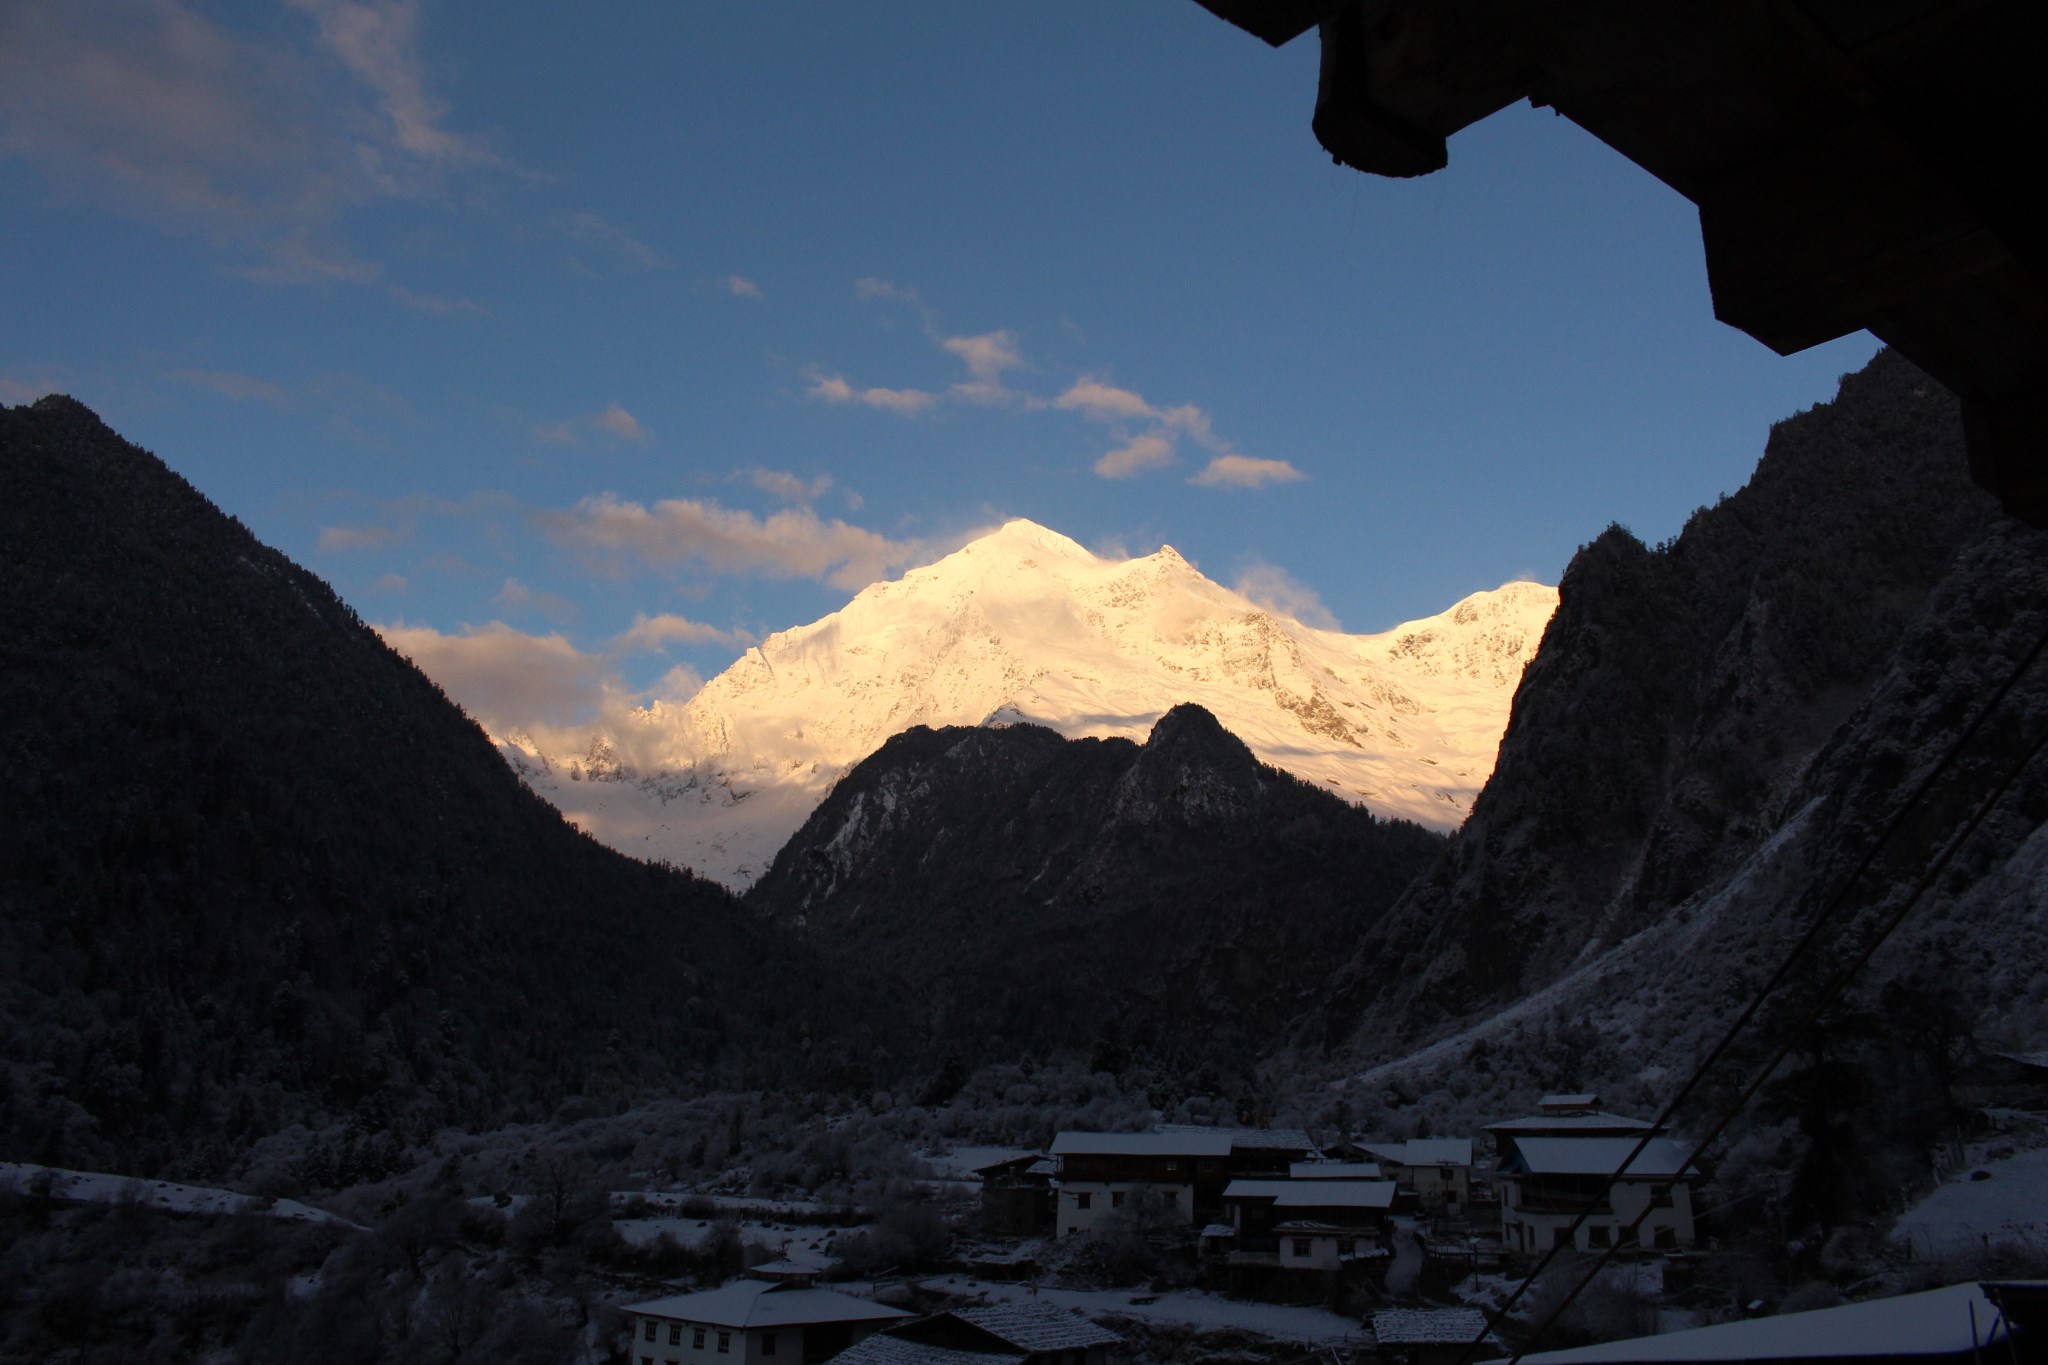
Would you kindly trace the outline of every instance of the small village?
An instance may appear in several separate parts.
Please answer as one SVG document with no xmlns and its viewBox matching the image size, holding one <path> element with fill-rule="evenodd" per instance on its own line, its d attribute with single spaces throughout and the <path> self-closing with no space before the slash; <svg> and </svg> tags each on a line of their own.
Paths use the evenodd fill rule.
<svg viewBox="0 0 2048 1365">
<path fill-rule="evenodd" d="M 1665 1305 L 1725 1297 L 1699 1211 L 1711 1173 L 1688 1161 L 1688 1144 L 1643 1119 L 1606 1111 L 1595 1093 L 1545 1095 L 1534 1113 L 1486 1125 L 1480 1138 L 1343 1139 L 1318 1145 L 1305 1131 L 1168 1124 L 1143 1132 L 1061 1131 L 1044 1151 L 1014 1153 L 972 1169 L 978 1192 L 941 1274 L 850 1268 L 826 1238 L 785 1242 L 780 1255 L 717 1287 L 625 1304 L 635 1365 L 1103 1365 L 1133 1359 L 1448 1365 L 1522 1357 L 1552 1365 L 1766 1358 L 1981 1362 L 1990 1346 L 2015 1363 L 2035 1359 L 2048 1332 L 2048 1281 L 1975 1282 L 1777 1317 L 1756 1316 L 1693 1327 L 1704 1315 L 1652 1310 L 1640 1334 L 1589 1346 L 1529 1339 L 1558 1295 L 1530 1294 L 1519 1315 L 1494 1324 L 1492 1311 L 1552 1261 L 1571 1279 L 1602 1258 L 1601 1276 Z"/>
</svg>

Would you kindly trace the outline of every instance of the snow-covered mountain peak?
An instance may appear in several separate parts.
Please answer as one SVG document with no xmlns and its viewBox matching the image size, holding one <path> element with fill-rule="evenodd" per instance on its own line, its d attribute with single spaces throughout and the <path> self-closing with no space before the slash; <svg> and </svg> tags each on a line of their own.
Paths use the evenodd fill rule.
<svg viewBox="0 0 2048 1365">
<path fill-rule="evenodd" d="M 933 563 L 863 589 L 837 613 L 766 637 L 685 704 L 647 710 L 625 751 L 659 755 L 658 775 L 505 747 L 530 782 L 596 836 L 628 852 L 670 858 L 737 886 L 751 882 L 843 772 L 907 727 L 1035 722 L 1069 735 L 1143 739 L 1160 716 L 1179 702 L 1200 703 L 1263 759 L 1382 813 L 1453 829 L 1490 771 L 1515 684 L 1556 603 L 1556 589 L 1522 582 L 1470 596 L 1443 613 L 1368 636 L 1311 628 L 1208 579 L 1171 547 L 1124 561 L 1097 555 L 1058 532 L 1019 518 Z"/>
</svg>

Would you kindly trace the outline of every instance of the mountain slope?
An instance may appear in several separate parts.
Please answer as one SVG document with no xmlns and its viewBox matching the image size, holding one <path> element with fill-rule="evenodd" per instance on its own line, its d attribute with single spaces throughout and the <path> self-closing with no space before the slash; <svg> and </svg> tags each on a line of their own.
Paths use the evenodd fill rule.
<svg viewBox="0 0 2048 1365">
<path fill-rule="evenodd" d="M 1574 1085 L 1620 1084 L 1644 1066 L 1688 1061 L 1700 1030 L 1736 1007 L 1986 695 L 2041 631 L 2048 539 L 2007 524 L 1967 478 L 1954 397 L 1889 351 L 1844 380 L 1838 399 L 1779 424 L 1749 486 L 1693 518 L 1676 542 L 1650 551 L 1616 527 L 1582 550 L 1562 581 L 1560 608 L 1522 682 L 1494 777 L 1445 856 L 1364 939 L 1322 1014 L 1326 1037 L 1361 1061 L 1387 1061 L 1440 1034 L 1463 1040 L 1429 1050 L 1425 1071 L 1469 1061 L 1472 1042 L 1518 1034 L 1524 1054 L 1542 1054 L 1531 1030 L 1583 1027 L 1605 1047 L 1559 1045 L 1523 1077 L 1531 1089 L 1575 1070 Z M 1973 753 L 1852 900 L 1850 909 L 1881 904 L 1918 873 L 2048 702 L 2040 676 L 2023 684 L 1992 742 Z M 2032 774 L 1915 923 L 1954 922 L 1955 906 L 2018 897 L 2038 920 L 2041 881 L 2024 851 L 2042 816 L 2041 777 Z M 1994 956 L 2038 930 L 2006 921 L 1980 935 Z M 1505 1006 L 1519 1023 L 1488 1023 Z M 1979 1011 L 1988 1026 L 2004 1007 Z"/>
<path fill-rule="evenodd" d="M 814 623 L 770 636 L 681 707 L 653 706 L 630 733 L 597 739 L 583 753 L 546 755 L 520 735 L 501 736 L 501 747 L 523 778 L 601 840 L 641 856 L 663 856 L 740 887 L 750 881 L 846 769 L 908 726 L 1028 720 L 1072 737 L 1141 739 L 1169 707 L 1191 701 L 1212 711 L 1261 758 L 1378 812 L 1442 829 L 1456 828 L 1491 768 L 1511 692 L 1555 603 L 1554 589 L 1522 582 L 1471 596 L 1445 613 L 1368 637 L 1318 630 L 1263 609 L 1208 579 L 1169 547 L 1139 560 L 1104 560 L 1059 533 L 1018 519 L 930 566 L 864 589 L 844 608 Z"/>
<path fill-rule="evenodd" d="M 612 854 L 576 832 L 509 774 L 481 732 L 330 592 L 69 398 L 0 411 L 0 597 L 9 607 L 0 646 L 0 904 L 0 1148 L 20 1157 L 115 1169 L 218 1172 L 241 1143 L 295 1122 L 352 1121 L 391 1142 L 435 1125 L 543 1115 L 567 1094 L 618 1095 L 718 1079 L 771 1061 L 749 1038 L 790 1001 L 834 999 L 832 984 L 769 942 L 720 887 Z"/>
<path fill-rule="evenodd" d="M 1363 930 L 1442 846 L 1442 837 L 1405 822 L 1386 821 L 1261 762 L 1202 708 L 1183 704 L 1161 717 L 1142 746 L 1120 739 L 1069 739 L 1037 726 L 914 728 L 891 738 L 840 782 L 748 895 L 748 906 L 801 932 L 835 959 L 887 964 L 924 1008 L 921 1034 L 970 1062 L 1064 1047 L 1141 1053 L 1182 1074 L 1243 1067 L 1275 1045 Z"/>
</svg>

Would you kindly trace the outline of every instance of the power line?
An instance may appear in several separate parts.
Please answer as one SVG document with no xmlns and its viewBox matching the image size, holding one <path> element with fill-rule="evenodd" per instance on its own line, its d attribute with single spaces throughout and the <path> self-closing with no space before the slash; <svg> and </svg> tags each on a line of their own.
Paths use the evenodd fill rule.
<svg viewBox="0 0 2048 1365">
<path fill-rule="evenodd" d="M 1754 995 L 1611 1174 L 1600 1195 L 1588 1201 L 1527 1276 L 1491 1314 L 1482 1333 L 1466 1346 L 1455 1365 L 1469 1365 L 1479 1349 L 1544 1271 L 1568 1246 L 1575 1247 L 1576 1235 L 1601 1199 L 1610 1199 L 1621 1178 L 1725 1054 L 1845 904 L 1856 885 L 1905 824 L 1907 818 L 1948 771 L 2048 646 L 2048 632 L 2044 632 L 1932 769 L 1909 792 L 1892 817 L 1769 978 Z M 2045 735 L 1982 805 L 1958 839 L 1952 843 L 1879 936 L 1851 967 L 1854 973 L 1911 908 L 1939 870 L 2029 762 L 2048 740 Z M 1788 1042 L 1715 1125 L 1708 1141 L 1720 1134 L 1811 1025 L 1810 1020 L 1791 1033 Z M 1590 1282 L 1590 1276 L 1578 1284 L 1512 1359 L 1518 1361 Z M 1611 1246 L 1594 1266 L 1594 1275 L 1613 1257 L 1619 1246 Z M 1709 1143 L 1701 1142 L 1679 1170 L 1681 1176 Z M 1847 976 L 1838 976 L 1834 991 L 1847 984 Z M 1629 1227 L 1632 1231 L 1648 1213 L 1648 1207 Z M 1821 1008 L 1833 998 L 1824 994 Z"/>
</svg>

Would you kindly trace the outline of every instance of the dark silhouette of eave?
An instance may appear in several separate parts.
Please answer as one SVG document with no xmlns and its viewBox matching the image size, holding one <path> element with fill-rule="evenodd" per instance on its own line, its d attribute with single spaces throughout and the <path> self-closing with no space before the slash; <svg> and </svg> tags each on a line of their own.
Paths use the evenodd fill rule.
<svg viewBox="0 0 2048 1365">
<path fill-rule="evenodd" d="M 1867 328 L 1961 396 L 1974 478 L 2027 522 L 2048 523 L 2048 223 L 2032 204 L 2037 169 L 2048 162 L 2048 115 L 2039 96 L 2048 64 L 2048 7 L 2032 0 L 1302 0 L 1198 0 L 1217 15 L 1276 46 L 1316 28 L 1324 52 L 1312 129 L 1336 161 L 1368 173 L 1407 177 L 1446 166 L 1449 135 L 1520 99 L 1554 108 L 1697 204 L 1716 316 L 1783 354 Z"/>
</svg>

